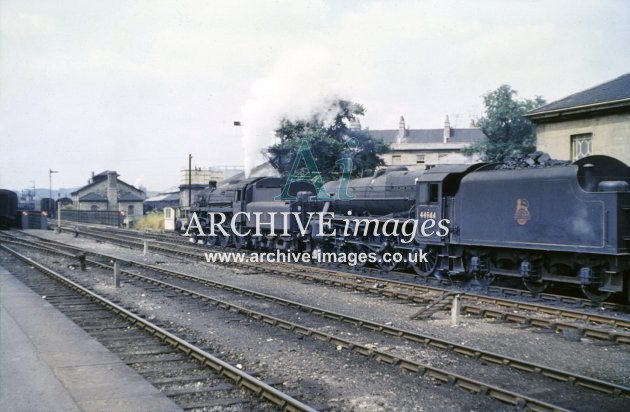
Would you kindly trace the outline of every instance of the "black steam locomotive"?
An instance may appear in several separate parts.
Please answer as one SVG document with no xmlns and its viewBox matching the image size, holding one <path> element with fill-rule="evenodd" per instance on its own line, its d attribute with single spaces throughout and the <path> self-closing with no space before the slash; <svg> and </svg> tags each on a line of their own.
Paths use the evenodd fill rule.
<svg viewBox="0 0 630 412">
<path fill-rule="evenodd" d="M 627 292 L 630 286 L 630 167 L 608 156 L 591 156 L 565 166 L 500 171 L 496 164 L 454 165 L 439 165 L 424 171 L 411 171 L 398 167 L 378 171 L 373 177 L 328 183 L 323 188 L 332 197 L 324 200 L 314 197 L 315 189 L 309 182 L 292 182 L 291 193 L 297 197 L 291 201 L 277 201 L 286 180 L 275 178 L 258 178 L 238 181 L 199 195 L 194 210 L 200 213 L 203 227 L 210 227 L 212 213 L 260 212 L 268 226 L 273 219 L 282 235 L 264 230 L 241 236 L 243 229 L 254 229 L 254 222 L 243 215 L 235 224 L 222 222 L 227 235 L 204 236 L 204 242 L 267 250 L 275 248 L 294 251 L 324 250 L 334 253 L 371 253 L 377 257 L 372 261 L 387 271 L 405 265 L 421 276 L 466 275 L 489 281 L 498 275 L 521 278 L 526 287 L 535 292 L 541 292 L 552 282 L 579 285 L 588 298 L 599 301 L 607 299 L 612 293 Z M 312 220 L 307 213 L 325 213 L 328 219 L 323 229 L 321 220 Z M 395 253 L 410 258 L 396 261 L 385 259 Z M 288 220 L 278 218 L 282 211 L 293 213 Z M 420 252 L 423 259 L 411 259 Z"/>
<path fill-rule="evenodd" d="M 281 197 L 287 179 L 272 177 L 255 177 L 240 180 L 230 181 L 218 188 L 213 184 L 196 194 L 194 202 L 191 206 L 191 211 L 198 222 L 194 222 L 197 228 L 192 234 L 193 239 L 209 245 L 234 246 L 238 248 L 251 248 L 259 250 L 269 250 L 274 249 L 293 250 L 302 249 L 305 240 L 300 238 L 294 218 L 285 224 L 282 214 L 292 212 L 293 203 L 288 201 L 277 201 L 276 198 Z M 289 182 L 288 194 L 293 197 L 300 193 L 315 193 L 315 188 L 312 183 L 304 181 Z M 276 234 L 272 228 L 278 228 L 280 233 Z M 284 230 L 284 226 L 289 226 L 291 230 Z M 249 235 L 240 235 L 248 232 L 252 233 Z"/>
</svg>

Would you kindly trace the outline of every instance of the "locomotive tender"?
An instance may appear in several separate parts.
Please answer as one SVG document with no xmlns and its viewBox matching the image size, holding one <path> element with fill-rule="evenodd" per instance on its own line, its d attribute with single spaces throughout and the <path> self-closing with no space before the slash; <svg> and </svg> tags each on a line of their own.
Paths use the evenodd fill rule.
<svg viewBox="0 0 630 412">
<path fill-rule="evenodd" d="M 341 182 L 329 182 L 323 187 L 333 200 L 319 200 L 313 196 L 317 192 L 310 182 L 291 182 L 291 192 L 297 199 L 290 201 L 275 201 L 286 181 L 278 178 L 256 178 L 239 181 L 200 194 L 192 210 L 201 214 L 202 226 L 209 227 L 211 213 L 259 212 L 266 224 L 275 223 L 277 228 L 289 225 L 284 236 L 266 232 L 241 237 L 232 232 L 228 220 L 223 224 L 230 235 L 206 236 L 204 242 L 263 250 L 278 249 L 297 251 L 312 251 L 318 249 L 335 253 L 374 253 L 378 258 L 375 262 L 386 271 L 402 265 L 384 259 L 386 253 L 398 253 L 409 258 L 404 264 L 421 276 L 466 275 L 489 281 L 498 275 L 520 278 L 530 291 L 541 292 L 552 282 L 579 285 L 588 298 L 598 301 L 605 300 L 613 293 L 628 292 L 630 283 L 630 167 L 612 157 L 591 155 L 569 165 L 541 168 L 498 170 L 497 164 L 440 165 L 421 171 L 409 171 L 402 167 L 380 169 L 373 177 L 350 180 L 345 189 L 349 198 L 339 197 Z M 385 230 L 388 223 L 399 222 L 403 228 L 414 222 L 420 227 L 434 230 L 416 230 L 413 239 Z M 308 212 L 328 213 L 331 217 L 322 237 L 321 222 L 307 219 Z M 238 230 L 254 227 L 254 223 L 244 215 L 237 220 Z M 294 212 L 289 221 L 278 218 L 280 212 Z M 425 258 L 419 261 L 410 258 L 420 251 Z M 307 227 L 306 233 L 300 232 L 299 227 Z"/>
<path fill-rule="evenodd" d="M 493 165 L 481 166 L 448 183 L 449 174 L 441 176 L 437 167 L 425 174 L 419 186 L 419 192 L 438 192 L 437 198 L 426 195 L 418 197 L 417 211 L 432 210 L 450 220 L 449 237 L 428 239 L 426 245 L 436 259 L 429 271 L 448 271 L 454 274 L 466 273 L 489 278 L 496 275 L 521 277 L 527 289 L 540 293 L 552 282 L 568 283 L 580 285 L 585 295 L 593 300 L 605 300 L 611 294 L 628 289 L 628 273 L 630 266 L 630 168 L 618 160 L 605 156 L 591 156 L 579 160 L 570 165 L 557 167 L 513 170 L 495 170 Z"/>
</svg>

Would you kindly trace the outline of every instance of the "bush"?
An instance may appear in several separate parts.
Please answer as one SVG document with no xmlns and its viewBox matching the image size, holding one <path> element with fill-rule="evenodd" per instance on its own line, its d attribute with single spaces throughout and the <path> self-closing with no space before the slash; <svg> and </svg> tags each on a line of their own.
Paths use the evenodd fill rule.
<svg viewBox="0 0 630 412">
<path fill-rule="evenodd" d="M 149 229 L 164 230 L 164 215 L 160 212 L 153 212 L 143 216 L 139 219 L 134 221 L 133 226 L 136 229 Z"/>
</svg>

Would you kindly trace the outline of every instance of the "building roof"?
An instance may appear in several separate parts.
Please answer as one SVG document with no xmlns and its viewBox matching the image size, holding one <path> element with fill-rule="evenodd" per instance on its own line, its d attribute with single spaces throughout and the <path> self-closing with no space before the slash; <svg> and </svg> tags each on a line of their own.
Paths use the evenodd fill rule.
<svg viewBox="0 0 630 412">
<path fill-rule="evenodd" d="M 443 138 L 444 128 L 438 129 L 406 129 L 406 134 L 404 143 L 443 143 Z M 471 143 L 482 139 L 484 135 L 480 128 L 451 128 L 448 143 Z M 376 138 L 380 138 L 387 143 L 397 143 L 398 129 L 391 130 L 368 130 L 369 134 Z"/>
<path fill-rule="evenodd" d="M 120 191 L 118 194 L 118 201 L 121 202 L 140 202 L 144 201 L 143 197 L 137 195 L 131 192 L 127 191 Z"/>
<path fill-rule="evenodd" d="M 180 195 L 179 190 L 178 192 L 174 192 L 160 193 L 155 196 L 145 199 L 145 203 L 158 202 L 178 202 L 180 198 Z"/>
<path fill-rule="evenodd" d="M 106 180 L 109 173 L 115 173 L 117 177 L 120 175 L 116 172 L 107 170 L 95 175 L 91 178 L 91 182 L 84 186 L 79 188 L 75 191 L 70 193 L 71 196 L 74 196 L 85 190 L 90 188 Z M 141 192 L 141 190 L 117 178 L 116 178 L 118 184 L 126 185 L 129 188 Z"/>
<path fill-rule="evenodd" d="M 101 195 L 94 192 L 90 192 L 85 195 L 79 198 L 80 203 L 81 202 L 106 202 L 108 201 L 107 197 Z"/>
<path fill-rule="evenodd" d="M 630 106 L 630 72 L 610 81 L 576 93 L 538 108 L 532 110 L 527 113 L 527 117 L 534 119 L 542 117 L 541 115 L 546 114 L 571 111 L 576 112 L 581 112 L 605 109 L 616 108 L 620 106 Z"/>
</svg>

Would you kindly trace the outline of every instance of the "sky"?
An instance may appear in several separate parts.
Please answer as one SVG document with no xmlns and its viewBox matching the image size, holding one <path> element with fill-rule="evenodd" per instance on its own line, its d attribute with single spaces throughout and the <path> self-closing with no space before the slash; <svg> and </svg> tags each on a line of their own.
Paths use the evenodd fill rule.
<svg viewBox="0 0 630 412">
<path fill-rule="evenodd" d="M 191 153 L 193 167 L 252 166 L 261 161 L 260 149 L 273 143 L 273 131 L 281 118 L 300 119 L 323 109 L 334 97 L 361 103 L 367 111 L 360 124 L 369 129 L 397 129 L 401 114 L 410 128 L 442 128 L 447 114 L 453 127 L 468 127 L 471 119 L 483 115 L 483 94 L 509 83 L 521 99 L 541 96 L 550 102 L 630 72 L 630 2 L 623 0 L 556 0 L 394 1 L 196 0 L 186 1 L 164 0 L 0 0 L 0 188 L 49 187 L 49 169 L 59 171 L 53 175 L 53 188 L 83 186 L 95 171 L 116 170 L 123 181 L 155 191 L 178 185 Z"/>
</svg>

